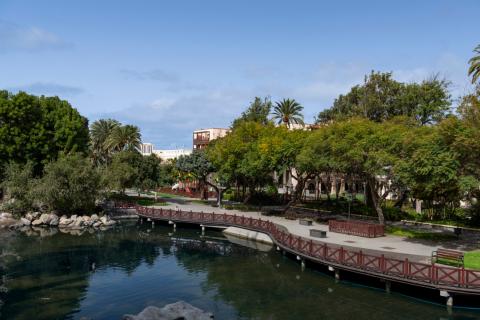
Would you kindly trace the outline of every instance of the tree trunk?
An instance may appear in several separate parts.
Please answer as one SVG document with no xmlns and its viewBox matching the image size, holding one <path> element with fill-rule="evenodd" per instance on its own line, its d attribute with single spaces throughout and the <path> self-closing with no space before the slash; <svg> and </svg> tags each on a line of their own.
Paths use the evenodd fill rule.
<svg viewBox="0 0 480 320">
<path fill-rule="evenodd" d="M 371 202 L 372 200 L 372 205 L 376 212 L 378 216 L 379 222 L 381 225 L 385 225 L 385 221 L 378 194 L 376 190 L 375 189 L 375 178 L 371 178 L 367 180 L 367 189 L 369 189 L 369 192 L 367 192 L 370 196 Z"/>
</svg>

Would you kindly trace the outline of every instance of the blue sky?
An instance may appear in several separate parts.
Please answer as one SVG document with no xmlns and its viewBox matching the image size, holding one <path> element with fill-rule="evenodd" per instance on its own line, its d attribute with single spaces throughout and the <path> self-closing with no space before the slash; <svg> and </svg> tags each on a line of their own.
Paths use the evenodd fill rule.
<svg viewBox="0 0 480 320">
<path fill-rule="evenodd" d="M 246 108 L 254 96 L 271 96 L 274 101 L 284 97 L 296 98 L 305 108 L 305 120 L 310 123 L 318 112 L 331 105 L 335 97 L 362 81 L 365 74 L 373 70 L 393 72 L 396 79 L 403 81 L 419 81 L 437 73 L 452 81 L 451 94 L 456 97 L 471 90 L 466 73 L 468 60 L 474 47 L 480 43 L 478 20 L 480 1 L 329 1 L 208 1 L 99 1 L 0 0 L 0 87 L 12 91 L 22 90 L 36 94 L 57 95 L 67 100 L 91 121 L 103 117 L 109 117 L 140 126 L 144 142 L 153 142 L 157 148 L 191 147 L 191 132 L 196 128 L 225 127 Z"/>
</svg>

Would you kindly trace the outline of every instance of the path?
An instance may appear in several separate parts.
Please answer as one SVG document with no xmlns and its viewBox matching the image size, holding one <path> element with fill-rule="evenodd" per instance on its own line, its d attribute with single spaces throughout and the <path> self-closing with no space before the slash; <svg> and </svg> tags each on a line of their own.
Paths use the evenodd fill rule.
<svg viewBox="0 0 480 320">
<path fill-rule="evenodd" d="M 342 234 L 338 233 L 328 232 L 328 225 L 313 222 L 313 226 L 304 226 L 299 224 L 298 220 L 289 220 L 282 217 L 270 216 L 265 216 L 258 212 L 246 212 L 235 210 L 227 210 L 203 204 L 185 201 L 185 203 L 176 203 L 168 202 L 171 199 L 165 199 L 168 205 L 159 207 L 158 208 L 187 211 L 225 213 L 248 217 L 257 218 L 270 221 L 283 226 L 291 233 L 296 235 L 330 244 L 358 250 L 360 249 L 367 253 L 368 251 L 383 254 L 388 257 L 405 259 L 407 257 L 413 261 L 430 263 L 431 252 L 439 248 L 449 248 L 462 249 L 461 244 L 452 244 L 452 241 L 437 242 L 426 240 L 409 239 L 405 237 L 388 235 L 377 238 L 367 238 Z M 327 238 L 320 239 L 312 237 L 308 234 L 310 229 L 318 229 L 327 231 Z"/>
</svg>

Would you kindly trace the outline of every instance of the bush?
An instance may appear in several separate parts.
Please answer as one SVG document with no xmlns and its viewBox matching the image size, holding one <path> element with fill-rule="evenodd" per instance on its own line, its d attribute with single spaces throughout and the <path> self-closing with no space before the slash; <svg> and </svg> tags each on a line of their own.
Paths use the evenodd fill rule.
<svg viewBox="0 0 480 320">
<path fill-rule="evenodd" d="M 24 166 L 15 163 L 11 163 L 5 167 L 5 178 L 1 186 L 4 190 L 8 199 L 3 208 L 17 215 L 26 212 L 32 208 L 34 204 L 34 198 L 32 193 L 36 182 L 33 176 L 33 163 L 28 163 Z"/>
<path fill-rule="evenodd" d="M 44 175 L 40 180 L 36 188 L 36 197 L 49 207 L 49 209 L 58 211 L 67 214 L 81 213 L 95 209 L 95 201 L 99 195 L 100 191 L 100 175 L 89 160 L 77 154 L 61 157 L 56 162 L 52 162 L 46 165 Z"/>
</svg>

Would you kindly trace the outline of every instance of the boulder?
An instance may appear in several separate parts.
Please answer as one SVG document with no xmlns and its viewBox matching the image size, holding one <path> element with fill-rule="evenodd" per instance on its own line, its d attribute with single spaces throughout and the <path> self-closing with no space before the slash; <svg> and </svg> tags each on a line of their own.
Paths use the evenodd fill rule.
<svg viewBox="0 0 480 320">
<path fill-rule="evenodd" d="M 143 311 L 136 315 L 124 315 L 122 320 L 173 320 L 177 319 L 192 320 L 209 320 L 214 318 L 212 313 L 206 312 L 187 303 L 183 301 L 180 301 L 175 303 L 166 305 L 162 308 L 152 306 L 146 307 Z"/>
<path fill-rule="evenodd" d="M 51 215 L 50 213 L 50 220 L 49 225 L 52 226 L 58 226 L 59 224 L 59 218 L 56 214 L 52 213 Z"/>
<path fill-rule="evenodd" d="M 78 216 L 77 215 L 73 215 L 69 218 L 73 221 L 75 221 L 76 220 Z"/>
<path fill-rule="evenodd" d="M 34 220 L 34 217 L 32 213 L 30 212 L 28 212 L 25 216 L 24 218 L 30 221 L 30 222 Z"/>
<path fill-rule="evenodd" d="M 42 221 L 41 222 L 41 224 L 49 225 L 52 218 L 50 214 L 46 213 L 43 213 L 38 220 Z"/>
<path fill-rule="evenodd" d="M 100 219 L 100 221 L 103 223 L 101 224 L 106 224 L 108 220 L 108 217 L 106 216 L 102 216 Z"/>
<path fill-rule="evenodd" d="M 70 219 L 65 215 L 64 215 L 60 217 L 59 222 L 59 226 L 63 227 L 66 226 L 70 225 L 73 221 Z"/>
<path fill-rule="evenodd" d="M 23 226 L 30 226 L 32 222 L 30 222 L 32 221 L 24 217 L 23 217 L 19 219 L 21 220 L 20 221 Z"/>
<path fill-rule="evenodd" d="M 37 220 L 33 220 L 32 223 L 33 226 L 37 226 L 43 224 L 43 221 L 40 219 L 35 219 Z"/>
<path fill-rule="evenodd" d="M 4 213 L 0 213 L 0 219 L 12 219 L 13 217 L 13 215 L 12 214 L 7 212 L 2 212 Z"/>
<path fill-rule="evenodd" d="M 92 226 L 95 228 L 99 228 L 98 227 L 102 226 L 102 222 L 98 221 L 95 222 L 95 224 L 94 222 Z"/>
<path fill-rule="evenodd" d="M 90 220 L 94 222 L 98 221 L 99 219 L 98 215 L 97 214 L 93 214 L 92 216 L 91 214 Z"/>
<path fill-rule="evenodd" d="M 82 228 L 84 224 L 84 221 L 82 217 L 77 217 L 75 221 L 72 223 L 71 227 L 74 228 Z"/>
</svg>

